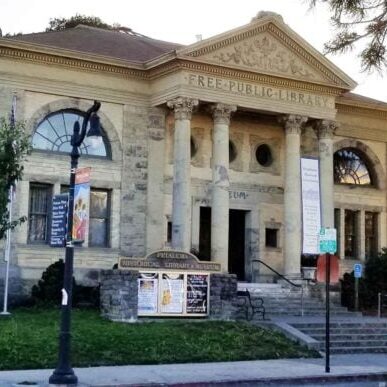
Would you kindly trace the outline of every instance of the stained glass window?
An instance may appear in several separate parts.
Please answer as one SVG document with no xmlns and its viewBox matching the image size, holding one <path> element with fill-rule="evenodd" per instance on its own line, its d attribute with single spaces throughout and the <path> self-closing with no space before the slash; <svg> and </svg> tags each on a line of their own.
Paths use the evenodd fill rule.
<svg viewBox="0 0 387 387">
<path fill-rule="evenodd" d="M 334 177 L 335 183 L 357 185 L 372 185 L 373 183 L 371 176 L 370 171 L 365 160 L 356 150 L 349 148 L 345 148 L 338 151 L 334 153 Z"/>
<path fill-rule="evenodd" d="M 74 122 L 79 121 L 80 126 L 82 126 L 83 118 L 82 113 L 69 110 L 65 110 L 48 115 L 38 126 L 36 129 L 32 139 L 32 145 L 34 149 L 45 150 L 45 151 L 71 153 L 71 136 L 73 132 Z M 94 156 L 109 157 L 110 155 L 108 142 L 105 136 L 103 136 L 103 143 L 96 148 L 91 148 L 86 139 L 79 148 L 81 154 Z M 89 129 L 89 123 L 87 129 Z"/>
</svg>

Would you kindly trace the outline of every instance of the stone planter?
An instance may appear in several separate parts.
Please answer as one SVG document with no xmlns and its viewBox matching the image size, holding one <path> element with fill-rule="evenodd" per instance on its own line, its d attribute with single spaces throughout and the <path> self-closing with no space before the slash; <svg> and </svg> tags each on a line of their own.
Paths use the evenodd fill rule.
<svg viewBox="0 0 387 387">
<path fill-rule="evenodd" d="M 304 279 L 311 280 L 315 280 L 316 276 L 316 267 L 301 267 L 302 277 Z"/>
</svg>

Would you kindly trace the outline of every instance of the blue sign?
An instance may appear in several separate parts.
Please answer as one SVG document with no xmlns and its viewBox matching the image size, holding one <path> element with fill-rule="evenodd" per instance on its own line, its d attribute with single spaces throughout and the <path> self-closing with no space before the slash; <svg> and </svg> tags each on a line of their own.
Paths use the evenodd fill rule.
<svg viewBox="0 0 387 387">
<path fill-rule="evenodd" d="M 62 194 L 53 196 L 52 205 L 51 228 L 50 233 L 50 247 L 65 247 L 65 241 L 67 222 L 68 194 Z"/>
<path fill-rule="evenodd" d="M 320 252 L 321 254 L 328 253 L 334 254 L 337 250 L 337 242 L 336 229 L 334 228 L 322 228 L 320 229 L 319 240 Z"/>
<path fill-rule="evenodd" d="M 356 263 L 358 264 L 354 264 L 354 277 L 357 278 L 361 278 L 362 276 L 362 264 Z"/>
</svg>

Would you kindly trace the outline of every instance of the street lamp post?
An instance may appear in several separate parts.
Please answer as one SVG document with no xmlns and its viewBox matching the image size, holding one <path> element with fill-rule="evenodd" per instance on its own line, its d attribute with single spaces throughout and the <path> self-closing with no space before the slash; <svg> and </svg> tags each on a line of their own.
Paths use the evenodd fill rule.
<svg viewBox="0 0 387 387">
<path fill-rule="evenodd" d="M 101 103 L 95 100 L 93 106 L 86 112 L 81 129 L 78 121 L 74 122 L 73 134 L 71 138 L 72 151 L 71 152 L 71 164 L 67 227 L 64 276 L 64 281 L 62 293 L 61 319 L 59 341 L 59 354 L 58 365 L 49 379 L 49 384 L 70 384 L 77 385 L 78 379 L 70 365 L 71 329 L 72 286 L 73 267 L 74 249 L 72 232 L 73 226 L 74 194 L 76 167 L 78 167 L 78 160 L 80 155 L 79 148 L 85 139 L 88 122 L 90 122 L 90 128 L 86 136 L 91 139 L 102 139 L 99 122 L 99 118 L 96 113 L 100 109 Z"/>
</svg>

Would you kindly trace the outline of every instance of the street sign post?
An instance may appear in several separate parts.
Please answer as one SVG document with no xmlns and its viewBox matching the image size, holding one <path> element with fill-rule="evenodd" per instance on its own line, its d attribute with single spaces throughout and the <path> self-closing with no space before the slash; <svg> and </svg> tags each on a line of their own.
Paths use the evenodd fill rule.
<svg viewBox="0 0 387 387">
<path fill-rule="evenodd" d="M 330 372 L 330 297 L 329 288 L 330 284 L 331 254 L 335 254 L 337 250 L 337 237 L 335 228 L 321 228 L 319 236 L 321 241 L 319 242 L 320 248 L 320 254 L 326 253 L 326 270 L 325 274 L 326 288 L 326 347 L 326 357 L 325 372 L 328 373 Z"/>
<path fill-rule="evenodd" d="M 362 264 L 358 263 L 354 264 L 354 269 L 355 287 L 355 310 L 358 311 L 359 309 L 359 278 L 363 277 L 362 276 L 362 272 L 363 268 Z"/>
</svg>

